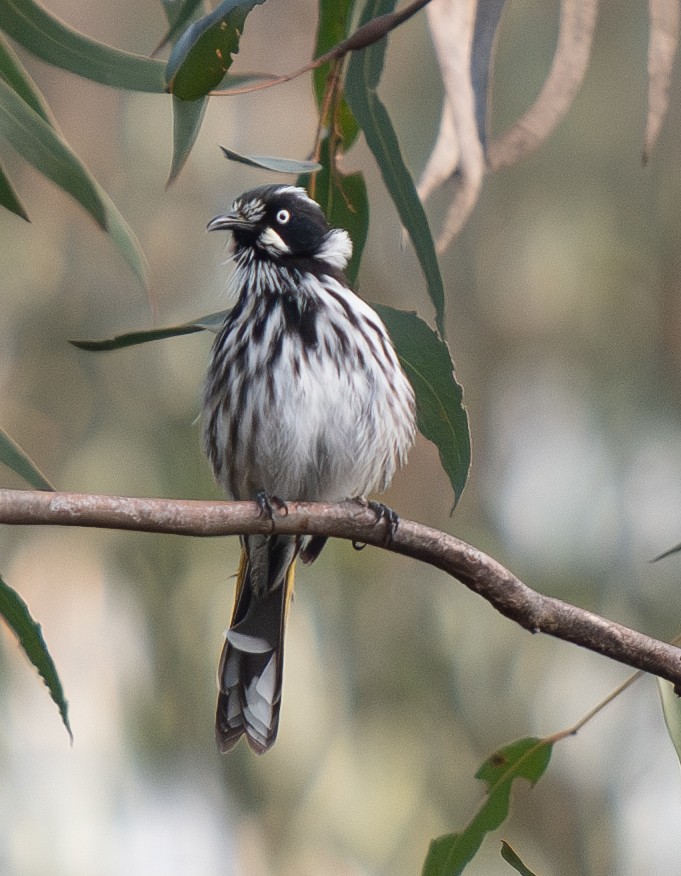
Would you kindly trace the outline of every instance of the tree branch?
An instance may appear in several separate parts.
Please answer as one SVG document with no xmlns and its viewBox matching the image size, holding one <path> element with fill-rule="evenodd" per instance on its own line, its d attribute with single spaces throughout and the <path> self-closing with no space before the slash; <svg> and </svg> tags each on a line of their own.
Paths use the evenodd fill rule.
<svg viewBox="0 0 681 876">
<path fill-rule="evenodd" d="M 210 92 L 210 96 L 232 96 L 265 89 L 288 82 L 329 62 L 342 60 L 349 52 L 362 50 L 384 38 L 393 30 L 413 16 L 428 4 L 431 0 L 416 0 L 399 12 L 388 13 L 371 19 L 346 38 L 321 55 L 295 71 L 263 81 L 234 88 L 218 89 Z"/>
<path fill-rule="evenodd" d="M 19 525 L 55 525 L 105 528 L 206 537 L 254 533 L 306 534 L 338 537 L 381 547 L 429 564 L 451 575 L 486 600 L 501 613 L 531 632 L 541 632 L 586 648 L 627 665 L 671 681 L 681 691 L 681 649 L 654 639 L 580 608 L 533 591 L 495 560 L 476 548 L 450 535 L 403 518 L 392 539 L 387 544 L 388 528 L 384 520 L 377 520 L 373 509 L 351 501 L 336 504 L 291 502 L 271 519 L 263 514 L 256 502 L 221 502 L 136 498 L 54 492 L 0 490 L 0 523 Z"/>
</svg>

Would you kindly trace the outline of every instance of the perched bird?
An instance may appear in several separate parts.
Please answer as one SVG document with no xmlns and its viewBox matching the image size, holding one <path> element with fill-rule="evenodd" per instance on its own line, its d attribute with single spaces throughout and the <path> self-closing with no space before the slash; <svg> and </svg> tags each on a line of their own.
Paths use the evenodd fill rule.
<svg viewBox="0 0 681 876">
<path fill-rule="evenodd" d="M 330 228 L 321 209 L 300 187 L 268 184 L 237 197 L 230 211 L 213 219 L 206 228 L 232 232 L 234 271 L 230 284 L 235 301 L 214 341 L 205 385 L 203 410 L 204 446 L 217 481 L 231 499 L 261 501 L 339 501 L 386 489 L 416 436 L 414 394 L 379 315 L 349 289 L 343 272 L 353 248 L 346 230 Z M 310 563 L 320 552 L 325 539 L 282 535 L 244 535 L 234 608 L 218 670 L 219 693 L 215 734 L 220 751 L 228 751 L 244 734 L 252 750 L 262 754 L 274 743 L 278 727 L 282 677 L 284 624 L 292 593 L 296 556 Z"/>
</svg>

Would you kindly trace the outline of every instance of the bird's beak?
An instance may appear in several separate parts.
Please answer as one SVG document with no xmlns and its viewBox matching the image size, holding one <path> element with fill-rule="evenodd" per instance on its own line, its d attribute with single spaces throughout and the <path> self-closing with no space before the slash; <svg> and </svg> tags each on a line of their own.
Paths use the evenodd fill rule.
<svg viewBox="0 0 681 876">
<path fill-rule="evenodd" d="M 222 230 L 231 231 L 235 229 L 247 229 L 252 227 L 252 223 L 248 221 L 240 211 L 233 210 L 226 214 L 217 216 L 208 223 L 207 228 L 208 231 Z"/>
</svg>

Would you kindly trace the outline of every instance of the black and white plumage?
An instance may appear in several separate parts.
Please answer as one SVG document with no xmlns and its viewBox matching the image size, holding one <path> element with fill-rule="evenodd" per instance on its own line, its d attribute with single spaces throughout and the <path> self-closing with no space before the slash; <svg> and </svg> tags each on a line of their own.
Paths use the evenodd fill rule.
<svg viewBox="0 0 681 876">
<path fill-rule="evenodd" d="M 343 273 L 353 249 L 346 230 L 330 229 L 320 207 L 301 188 L 274 184 L 249 191 L 235 201 L 230 212 L 211 221 L 207 229 L 232 231 L 235 269 L 231 282 L 236 301 L 215 340 L 206 381 L 204 397 L 204 445 L 216 478 L 229 497 L 243 501 L 264 495 L 282 500 L 338 501 L 384 490 L 407 455 L 415 437 L 415 397 L 379 315 L 349 289 Z M 302 539 L 291 536 L 244 536 L 235 605 L 220 663 L 216 734 L 220 751 L 229 750 L 244 733 L 251 747 L 259 753 L 266 751 L 276 739 L 280 703 L 285 617 L 293 586 L 293 567 Z M 324 542 L 303 549 L 303 559 L 313 560 Z"/>
</svg>

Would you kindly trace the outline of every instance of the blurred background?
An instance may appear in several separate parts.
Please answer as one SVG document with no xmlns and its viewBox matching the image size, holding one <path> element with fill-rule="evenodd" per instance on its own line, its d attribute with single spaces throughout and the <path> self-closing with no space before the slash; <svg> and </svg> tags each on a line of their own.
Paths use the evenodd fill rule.
<svg viewBox="0 0 681 876">
<path fill-rule="evenodd" d="M 314 567 L 301 569 L 289 626 L 280 735 L 272 752 L 259 759 L 243 745 L 220 758 L 213 739 L 216 664 L 231 605 L 238 541 L 6 526 L 0 533 L 0 569 L 38 618 L 64 684 L 75 738 L 72 748 L 46 691 L 10 635 L 3 635 L 0 659 L 0 871 L 7 874 L 262 876 L 405 876 L 418 873 L 431 837 L 464 827 L 483 797 L 474 771 L 491 751 L 519 736 L 550 734 L 573 723 L 630 674 L 626 668 L 547 637 L 532 637 L 435 569 L 370 548 L 358 554 L 346 542 L 331 543 Z M 441 260 L 446 285 L 448 336 L 470 415 L 474 453 L 472 477 L 457 511 L 433 446 L 421 439 L 385 500 L 405 516 L 456 534 L 495 556 L 532 587 L 664 639 L 679 634 L 681 558 L 650 565 L 651 557 L 681 540 L 681 82 L 675 77 L 669 116 L 648 167 L 641 167 L 646 81 L 647 11 L 644 3 L 603 1 L 591 68 L 571 112 L 543 149 L 523 164 L 487 180 L 481 202 L 463 233 Z M 107 354 L 77 351 L 66 339 L 104 337 L 131 329 L 182 322 L 225 307 L 225 239 L 205 232 L 206 223 L 244 190 L 278 178 L 226 161 L 217 147 L 304 159 L 312 146 L 316 122 L 309 79 L 249 96 L 213 100 L 197 144 L 179 180 L 166 192 L 173 126 L 169 99 L 106 89 L 23 56 L 70 143 L 132 224 L 147 256 L 159 313 L 155 324 L 146 299 L 111 243 L 81 209 L 0 143 L 0 151 L 33 223 L 0 212 L 0 422 L 61 490 L 199 498 L 219 497 L 201 453 L 197 413 L 211 336 L 206 333 Z M 501 836 L 542 876 L 672 876 L 679 873 L 681 790 L 678 761 L 664 729 L 655 682 L 646 677 L 555 752 L 548 773 L 535 789 L 516 788 L 512 816 L 466 872 L 491 876 L 511 872 L 498 855 Z M 442 92 L 422 14 L 391 36 L 382 91 L 413 174 L 421 172 L 437 129 Z M 494 81 L 492 127 L 499 132 L 530 104 L 548 71 L 557 33 L 557 2 L 514 0 L 502 23 Z M 346 161 L 367 174 L 372 218 L 358 290 L 367 298 L 433 316 L 413 251 L 401 248 L 399 223 L 368 150 L 360 141 Z M 236 70 L 292 71 L 308 59 L 315 39 L 313 0 L 272 1 L 249 15 Z M 94 38 L 146 55 L 157 42 L 166 21 L 156 0 L 49 0 L 49 8 Z M 446 192 L 428 206 L 435 229 L 447 208 Z M 3 470 L 3 486 L 24 486 Z"/>
</svg>

